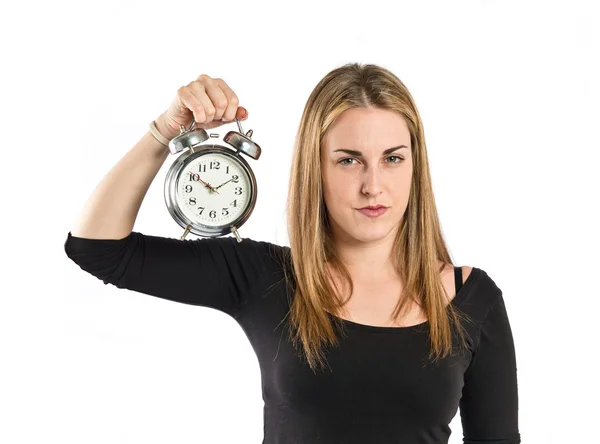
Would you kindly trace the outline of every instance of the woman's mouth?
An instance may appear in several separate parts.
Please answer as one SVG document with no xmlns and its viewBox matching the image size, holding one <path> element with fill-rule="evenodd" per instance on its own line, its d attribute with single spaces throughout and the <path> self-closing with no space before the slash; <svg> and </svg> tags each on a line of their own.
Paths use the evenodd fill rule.
<svg viewBox="0 0 600 444">
<path fill-rule="evenodd" d="M 368 217 L 378 217 L 382 215 L 386 212 L 388 208 L 386 207 L 382 207 L 382 206 L 375 209 L 367 207 L 358 210 L 360 213 Z"/>
</svg>

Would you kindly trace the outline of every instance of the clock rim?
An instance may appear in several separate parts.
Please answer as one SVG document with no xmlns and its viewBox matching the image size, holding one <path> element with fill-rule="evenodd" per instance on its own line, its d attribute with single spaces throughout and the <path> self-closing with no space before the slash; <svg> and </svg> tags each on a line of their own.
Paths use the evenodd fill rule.
<svg viewBox="0 0 600 444">
<path fill-rule="evenodd" d="M 202 237 L 218 237 L 223 236 L 232 232 L 232 226 L 238 230 L 249 218 L 255 207 L 258 191 L 258 187 L 254 173 L 246 160 L 240 156 L 240 151 L 235 151 L 227 147 L 216 144 L 212 144 L 206 148 L 196 146 L 193 150 L 189 150 L 179 156 L 171 166 L 165 178 L 164 195 L 166 204 L 170 214 L 173 218 L 181 227 L 185 229 L 190 226 L 189 232 Z M 181 174 L 190 162 L 198 158 L 210 154 L 219 154 L 224 155 L 240 165 L 241 169 L 245 171 L 249 178 L 251 195 L 245 208 L 239 217 L 232 222 L 228 224 L 215 227 L 208 226 L 192 220 L 184 214 L 176 197 L 177 187 Z"/>
</svg>

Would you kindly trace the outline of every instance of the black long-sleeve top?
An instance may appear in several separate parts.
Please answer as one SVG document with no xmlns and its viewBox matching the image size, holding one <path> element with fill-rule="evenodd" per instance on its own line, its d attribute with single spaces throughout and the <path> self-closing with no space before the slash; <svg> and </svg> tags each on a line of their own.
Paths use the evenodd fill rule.
<svg viewBox="0 0 600 444">
<path fill-rule="evenodd" d="M 377 327 L 344 320 L 348 333 L 340 337 L 340 346 L 328 349 L 326 370 L 312 371 L 289 341 L 283 322 L 289 308 L 290 289 L 285 283 L 281 256 L 289 253 L 289 247 L 245 238 L 240 244 L 232 237 L 181 240 L 147 235 L 135 232 L 120 240 L 85 239 L 73 236 L 69 231 L 65 244 L 66 254 L 78 265 L 107 284 L 182 303 L 214 308 L 232 316 L 245 332 L 258 358 L 261 373 L 264 404 L 264 444 L 440 444 L 447 443 L 451 432 L 449 424 L 459 409 L 465 444 L 519 444 L 517 374 L 514 343 L 502 292 L 484 270 L 475 267 L 451 302 L 472 320 L 463 324 L 467 329 L 468 350 L 433 363 L 428 359 L 427 322 L 407 327 Z"/>
</svg>

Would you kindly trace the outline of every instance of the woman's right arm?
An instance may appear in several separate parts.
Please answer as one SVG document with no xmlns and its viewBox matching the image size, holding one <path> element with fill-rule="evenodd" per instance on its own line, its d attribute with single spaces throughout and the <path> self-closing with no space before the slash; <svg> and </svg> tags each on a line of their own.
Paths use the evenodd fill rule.
<svg viewBox="0 0 600 444">
<path fill-rule="evenodd" d="M 234 238 L 211 238 L 188 241 L 148 235 L 132 231 L 142 201 L 150 185 L 169 153 L 168 148 L 158 142 L 149 131 L 109 172 L 98 185 L 87 202 L 82 213 L 69 233 L 64 246 L 67 256 L 83 269 L 107 284 L 179 302 L 215 308 L 236 317 L 246 298 L 266 268 L 266 254 L 271 244 L 245 239 L 239 245 Z M 180 125 L 188 127 L 193 118 L 199 127 L 207 129 L 219 126 L 236 117 L 240 120 L 247 119 L 247 111 L 238 105 L 237 97 L 221 79 L 214 79 L 203 75 L 187 86 L 179 89 L 177 96 L 167 111 L 156 120 L 157 128 L 168 140 L 178 134 Z"/>
</svg>

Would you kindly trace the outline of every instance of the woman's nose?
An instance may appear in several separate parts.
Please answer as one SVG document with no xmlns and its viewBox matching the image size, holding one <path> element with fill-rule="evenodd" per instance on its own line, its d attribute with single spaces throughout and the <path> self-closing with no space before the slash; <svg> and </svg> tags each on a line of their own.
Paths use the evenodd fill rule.
<svg viewBox="0 0 600 444">
<path fill-rule="evenodd" d="M 378 168 L 369 168 L 365 170 L 362 191 L 364 194 L 375 195 L 379 194 L 381 192 L 380 177 L 380 172 Z"/>
</svg>

